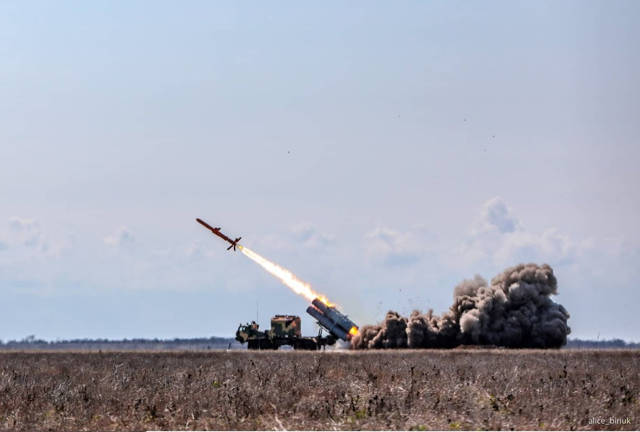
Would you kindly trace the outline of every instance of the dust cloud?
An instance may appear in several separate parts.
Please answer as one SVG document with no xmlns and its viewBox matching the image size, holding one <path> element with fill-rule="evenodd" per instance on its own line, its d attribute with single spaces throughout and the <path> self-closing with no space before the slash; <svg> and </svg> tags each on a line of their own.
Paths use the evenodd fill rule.
<svg viewBox="0 0 640 432">
<path fill-rule="evenodd" d="M 556 348 L 565 344 L 570 328 L 567 324 L 569 314 L 563 306 L 553 301 L 549 296 L 557 294 L 557 280 L 550 265 L 520 264 L 506 270 L 492 279 L 489 285 L 480 275 L 462 282 L 453 289 L 454 302 L 448 311 L 438 317 L 430 310 L 424 314 L 416 310 L 408 318 L 390 310 L 381 324 L 363 326 L 351 342 L 351 348 L 358 349 L 427 348 L 448 348 L 460 345 L 491 345 L 515 348 Z"/>
</svg>

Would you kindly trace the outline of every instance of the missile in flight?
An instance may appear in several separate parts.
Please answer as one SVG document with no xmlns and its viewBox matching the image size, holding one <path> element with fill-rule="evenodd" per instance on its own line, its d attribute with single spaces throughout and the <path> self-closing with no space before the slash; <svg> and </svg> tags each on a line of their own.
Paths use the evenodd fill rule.
<svg viewBox="0 0 640 432">
<path fill-rule="evenodd" d="M 231 244 L 227 249 L 228 250 L 233 248 L 235 252 L 237 246 L 241 246 L 237 243 L 242 239 L 239 237 L 234 240 L 228 237 L 220 231 L 221 227 L 212 227 L 204 221 L 196 217 L 196 221 L 208 229 L 214 234 Z"/>
</svg>

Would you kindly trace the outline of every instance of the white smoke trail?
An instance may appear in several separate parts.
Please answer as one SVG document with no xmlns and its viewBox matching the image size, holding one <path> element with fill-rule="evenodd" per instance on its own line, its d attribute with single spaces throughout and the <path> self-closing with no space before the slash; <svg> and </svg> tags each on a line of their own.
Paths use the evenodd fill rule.
<svg viewBox="0 0 640 432">
<path fill-rule="evenodd" d="M 269 273 L 276 277 L 284 284 L 297 294 L 304 296 L 307 300 L 312 301 L 313 299 L 318 298 L 326 304 L 331 305 L 324 296 L 318 294 L 312 289 L 310 284 L 301 280 L 288 270 L 270 261 L 244 246 L 238 245 L 242 253 L 258 264 Z"/>
</svg>

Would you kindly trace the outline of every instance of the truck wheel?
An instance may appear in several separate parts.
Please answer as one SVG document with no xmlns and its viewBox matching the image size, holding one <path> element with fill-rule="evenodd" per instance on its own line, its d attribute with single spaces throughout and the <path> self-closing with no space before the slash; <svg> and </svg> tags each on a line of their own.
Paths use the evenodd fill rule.
<svg viewBox="0 0 640 432">
<path fill-rule="evenodd" d="M 271 342 L 268 340 L 261 340 L 260 349 L 265 349 L 263 350 L 269 349 L 273 349 Z"/>
<path fill-rule="evenodd" d="M 317 350 L 317 344 L 312 340 L 305 340 L 299 345 L 301 345 L 300 348 L 306 350 Z"/>
</svg>

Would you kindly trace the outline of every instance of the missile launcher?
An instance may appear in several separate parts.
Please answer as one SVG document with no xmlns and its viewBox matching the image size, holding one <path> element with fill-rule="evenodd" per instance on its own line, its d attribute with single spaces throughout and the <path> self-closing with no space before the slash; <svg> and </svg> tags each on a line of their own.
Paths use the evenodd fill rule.
<svg viewBox="0 0 640 432">
<path fill-rule="evenodd" d="M 328 305 L 319 298 L 316 298 L 312 301 L 312 305 L 307 308 L 307 313 L 317 320 L 319 324 L 331 334 L 344 341 L 349 341 L 352 337 L 358 333 L 358 327 L 354 322 L 335 308 L 335 306 Z"/>
<path fill-rule="evenodd" d="M 248 350 L 276 350 L 282 346 L 290 346 L 294 349 L 299 350 L 319 350 L 326 346 L 335 344 L 336 340 L 335 336 L 331 335 L 323 336 L 320 334 L 316 337 L 304 337 L 301 333 L 301 321 L 300 317 L 293 315 L 275 315 L 271 320 L 271 328 L 265 331 L 261 331 L 258 324 L 254 321 L 245 325 L 240 324 L 236 333 L 236 340 L 242 343 L 248 343 Z"/>
</svg>

